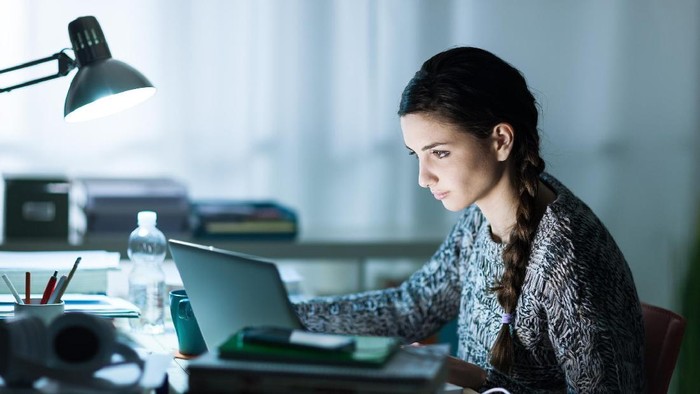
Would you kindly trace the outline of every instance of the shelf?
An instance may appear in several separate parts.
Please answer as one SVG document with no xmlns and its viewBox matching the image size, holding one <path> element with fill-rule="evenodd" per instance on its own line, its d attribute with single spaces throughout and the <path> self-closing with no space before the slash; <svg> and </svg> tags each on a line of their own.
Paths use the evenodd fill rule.
<svg viewBox="0 0 700 394">
<path fill-rule="evenodd" d="M 436 250 L 442 240 L 428 239 L 397 238 L 387 239 L 335 238 L 303 238 L 293 241 L 265 240 L 255 241 L 208 239 L 201 239 L 184 236 L 172 236 L 171 238 L 259 256 L 272 259 L 299 259 L 364 260 L 372 258 L 383 259 L 409 258 L 414 259 L 428 259 Z M 124 260 L 126 258 L 127 236 L 105 236 L 88 240 L 82 243 L 71 244 L 66 241 L 51 239 L 8 240 L 0 245 L 0 250 L 8 251 L 106 250 L 119 252 Z"/>
</svg>

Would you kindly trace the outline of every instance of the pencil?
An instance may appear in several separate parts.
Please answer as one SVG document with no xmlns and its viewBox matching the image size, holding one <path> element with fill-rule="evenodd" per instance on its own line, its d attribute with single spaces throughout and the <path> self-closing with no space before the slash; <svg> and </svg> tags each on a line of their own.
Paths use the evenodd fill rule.
<svg viewBox="0 0 700 394">
<path fill-rule="evenodd" d="M 45 288 L 40 304 L 46 304 L 51 294 L 54 290 L 57 279 L 57 271 L 54 271 L 54 273 L 49 279 Z"/>
<path fill-rule="evenodd" d="M 10 290 L 15 299 L 18 305 L 19 304 L 23 304 L 23 302 L 17 291 L 10 280 L 7 274 L 2 274 L 2 277 L 5 282 Z"/>
<path fill-rule="evenodd" d="M 67 277 L 66 275 L 62 275 L 58 281 L 56 285 L 55 289 L 51 295 L 50 296 L 47 303 L 49 304 L 58 303 L 57 299 L 59 295 L 63 293 L 63 290 L 65 287 Z"/>
<path fill-rule="evenodd" d="M 26 271 L 28 272 L 25 272 L 25 303 L 30 305 L 31 301 L 31 272 Z"/>
<path fill-rule="evenodd" d="M 58 303 L 60 302 L 63 295 L 72 278 L 74 274 L 77 269 L 78 265 L 81 260 L 81 257 L 78 257 L 75 262 L 64 283 L 62 288 L 61 289 L 57 289 L 58 293 L 55 299 L 55 302 Z"/>
</svg>

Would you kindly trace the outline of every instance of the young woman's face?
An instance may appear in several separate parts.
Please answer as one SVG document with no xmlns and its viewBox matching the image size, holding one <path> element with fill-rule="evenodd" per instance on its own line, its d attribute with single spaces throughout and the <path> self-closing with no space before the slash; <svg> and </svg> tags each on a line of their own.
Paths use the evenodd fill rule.
<svg viewBox="0 0 700 394">
<path fill-rule="evenodd" d="M 404 141 L 411 154 L 417 157 L 419 165 L 418 183 L 421 187 L 428 188 L 437 200 L 441 201 L 446 209 L 453 211 L 459 211 L 490 196 L 503 173 L 504 163 L 498 160 L 491 138 L 480 139 L 468 133 L 459 131 L 455 126 L 440 122 L 434 118 L 423 114 L 409 114 L 401 117 L 401 125 Z"/>
</svg>

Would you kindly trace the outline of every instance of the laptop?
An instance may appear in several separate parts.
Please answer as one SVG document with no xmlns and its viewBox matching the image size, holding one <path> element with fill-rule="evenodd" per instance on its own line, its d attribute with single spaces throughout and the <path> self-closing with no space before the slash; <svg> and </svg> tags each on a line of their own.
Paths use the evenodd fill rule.
<svg viewBox="0 0 700 394">
<path fill-rule="evenodd" d="M 173 239 L 168 241 L 172 257 L 181 277 L 199 326 L 208 349 L 215 349 L 233 334 L 246 326 L 255 326 L 268 325 L 302 330 L 303 327 L 291 304 L 286 288 L 275 264 L 259 257 Z"/>
<path fill-rule="evenodd" d="M 286 289 L 275 264 L 259 257 L 171 239 L 169 245 L 172 257 L 179 272 L 208 349 L 214 350 L 233 334 L 246 326 L 268 325 L 299 329 L 303 327 L 291 304 Z M 250 360 L 223 359 L 215 352 L 210 352 L 188 363 L 188 382 L 190 390 L 195 391 L 201 388 L 205 391 L 217 390 L 226 391 L 251 388 L 246 382 L 265 383 L 258 387 L 277 392 L 289 392 L 301 389 L 329 392 L 353 390 L 363 391 L 402 393 L 428 392 L 451 393 L 442 387 L 447 372 L 445 358 L 448 348 L 432 349 L 427 347 L 400 351 L 381 367 L 349 368 L 345 365 L 319 364 L 273 363 Z"/>
</svg>

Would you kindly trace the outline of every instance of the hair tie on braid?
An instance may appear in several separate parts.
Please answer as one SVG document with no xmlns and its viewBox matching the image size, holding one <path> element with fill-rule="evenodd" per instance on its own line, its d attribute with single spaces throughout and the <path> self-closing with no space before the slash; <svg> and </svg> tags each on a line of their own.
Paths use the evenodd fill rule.
<svg viewBox="0 0 700 394">
<path fill-rule="evenodd" d="M 502 324 L 508 325 L 511 324 L 513 316 L 512 314 L 508 313 L 503 313 L 502 316 Z"/>
</svg>

